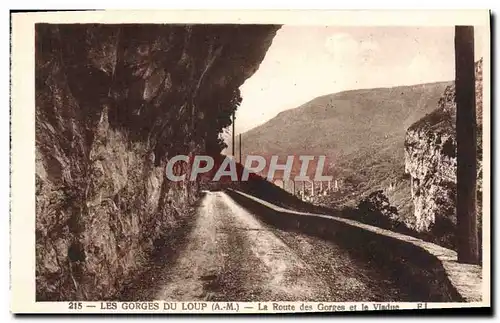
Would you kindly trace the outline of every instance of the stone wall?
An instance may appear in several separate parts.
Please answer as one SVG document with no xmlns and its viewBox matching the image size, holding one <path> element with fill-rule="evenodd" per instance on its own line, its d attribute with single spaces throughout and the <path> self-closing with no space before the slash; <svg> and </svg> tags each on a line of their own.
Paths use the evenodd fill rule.
<svg viewBox="0 0 500 323">
<path fill-rule="evenodd" d="M 352 257 L 370 265 L 387 274 L 406 295 L 410 295 L 410 299 L 403 301 L 422 302 L 447 302 L 480 301 L 482 293 L 482 267 L 475 265 L 457 264 L 457 256 L 455 251 L 416 238 L 347 219 L 334 216 L 288 210 L 242 192 L 230 190 L 226 192 L 237 202 L 250 210 L 262 221 L 273 227 L 283 230 L 300 232 L 319 237 L 323 239 L 332 241 L 342 247 L 350 253 Z"/>
<path fill-rule="evenodd" d="M 198 197 L 197 183 L 172 183 L 164 179 L 165 164 L 173 156 L 179 154 L 191 155 L 208 151 L 220 151 L 217 133 L 230 124 L 230 117 L 240 100 L 238 87 L 258 68 L 279 26 L 263 25 L 114 25 L 82 24 L 66 25 L 38 24 L 36 29 L 36 300 L 97 300 L 111 297 L 118 292 L 124 282 L 138 272 L 154 250 L 163 244 L 168 244 L 169 235 L 182 228 L 190 213 L 190 206 Z"/>
</svg>

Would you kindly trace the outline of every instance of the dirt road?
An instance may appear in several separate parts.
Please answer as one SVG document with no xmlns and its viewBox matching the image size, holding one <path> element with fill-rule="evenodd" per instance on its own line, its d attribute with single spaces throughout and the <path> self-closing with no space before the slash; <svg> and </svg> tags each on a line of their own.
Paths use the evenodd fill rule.
<svg viewBox="0 0 500 323">
<path fill-rule="evenodd" d="M 236 203 L 233 199 L 223 192 L 207 192 L 199 208 L 192 228 L 181 246 L 174 261 L 165 264 L 150 279 L 155 281 L 147 287 L 135 289 L 132 297 L 136 300 L 151 300 L 192 301 L 196 300 L 219 301 L 388 301 L 394 300 L 402 301 L 407 298 L 390 279 L 361 261 L 352 259 L 349 254 L 332 242 L 294 232 L 285 232 L 262 224 L 253 214 Z"/>
</svg>

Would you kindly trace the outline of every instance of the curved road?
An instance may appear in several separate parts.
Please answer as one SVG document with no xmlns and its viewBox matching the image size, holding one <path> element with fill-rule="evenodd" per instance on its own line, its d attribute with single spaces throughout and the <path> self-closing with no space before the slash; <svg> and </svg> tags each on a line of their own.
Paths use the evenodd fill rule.
<svg viewBox="0 0 500 323">
<path fill-rule="evenodd" d="M 207 192 L 198 210 L 193 227 L 180 248 L 174 261 L 163 265 L 161 269 L 148 279 L 155 281 L 147 287 L 134 289 L 132 295 L 135 300 L 150 300 L 189 301 L 201 300 L 212 301 L 403 301 L 409 297 L 402 293 L 390 279 L 361 261 L 351 258 L 348 253 L 332 242 L 294 232 L 287 232 L 272 228 L 260 222 L 253 214 L 236 203 L 233 199 L 223 192 Z"/>
</svg>

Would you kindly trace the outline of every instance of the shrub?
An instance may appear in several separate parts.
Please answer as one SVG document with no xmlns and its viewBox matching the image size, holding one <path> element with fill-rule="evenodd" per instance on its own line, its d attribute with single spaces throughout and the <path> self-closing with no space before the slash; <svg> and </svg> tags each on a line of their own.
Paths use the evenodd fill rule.
<svg viewBox="0 0 500 323">
<path fill-rule="evenodd" d="M 398 216 L 397 208 L 391 205 L 388 198 L 385 195 L 382 190 L 378 190 L 371 193 L 358 204 L 357 209 L 360 221 L 383 228 L 392 229 L 396 228 L 401 223 L 397 220 Z"/>
</svg>

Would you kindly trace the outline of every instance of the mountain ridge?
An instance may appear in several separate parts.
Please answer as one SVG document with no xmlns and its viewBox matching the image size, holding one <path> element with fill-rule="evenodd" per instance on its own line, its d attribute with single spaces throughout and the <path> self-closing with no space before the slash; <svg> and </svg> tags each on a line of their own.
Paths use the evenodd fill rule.
<svg viewBox="0 0 500 323">
<path fill-rule="evenodd" d="M 350 89 L 332 93 L 328 93 L 316 96 L 315 98 L 305 101 L 301 104 L 293 108 L 290 108 L 279 112 L 271 118 L 264 122 L 259 124 L 252 128 L 241 132 L 241 134 L 247 133 L 256 128 L 261 126 L 275 118 L 292 110 L 299 109 L 317 99 L 320 99 L 324 97 L 329 97 L 333 95 L 347 94 L 351 92 L 356 92 L 372 90 L 382 90 L 396 88 L 398 88 L 424 86 L 436 85 L 442 83 L 453 83 L 453 81 L 435 81 L 433 82 L 423 83 L 419 83 L 408 85 L 404 85 L 381 87 L 370 88 Z M 236 134 L 239 135 L 240 133 Z"/>
</svg>

